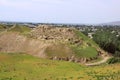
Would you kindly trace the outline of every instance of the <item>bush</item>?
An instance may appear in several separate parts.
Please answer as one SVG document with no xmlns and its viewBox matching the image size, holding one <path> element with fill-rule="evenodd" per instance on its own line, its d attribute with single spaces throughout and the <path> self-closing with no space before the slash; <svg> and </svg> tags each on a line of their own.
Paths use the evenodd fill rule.
<svg viewBox="0 0 120 80">
<path fill-rule="evenodd" d="M 108 64 L 112 64 L 120 62 L 120 58 L 112 58 L 108 60 Z"/>
<path fill-rule="evenodd" d="M 120 51 L 115 51 L 115 57 L 120 57 Z"/>
</svg>

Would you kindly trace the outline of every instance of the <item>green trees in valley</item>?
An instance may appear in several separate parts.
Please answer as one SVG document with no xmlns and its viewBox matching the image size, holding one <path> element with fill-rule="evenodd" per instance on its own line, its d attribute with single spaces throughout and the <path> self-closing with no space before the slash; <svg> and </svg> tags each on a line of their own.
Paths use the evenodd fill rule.
<svg viewBox="0 0 120 80">
<path fill-rule="evenodd" d="M 120 36 L 116 36 L 116 33 L 112 33 L 111 31 L 107 30 L 103 31 L 97 31 L 96 34 L 93 35 L 93 40 L 98 44 L 99 44 L 100 47 L 109 52 L 113 54 L 113 55 L 118 57 L 119 56 L 120 58 Z"/>
</svg>

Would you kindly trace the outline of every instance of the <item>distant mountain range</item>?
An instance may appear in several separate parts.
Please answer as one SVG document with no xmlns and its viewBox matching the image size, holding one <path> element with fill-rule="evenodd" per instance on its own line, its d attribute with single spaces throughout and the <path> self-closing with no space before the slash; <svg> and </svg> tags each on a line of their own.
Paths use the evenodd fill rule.
<svg viewBox="0 0 120 80">
<path fill-rule="evenodd" d="M 111 22 L 100 24 L 103 25 L 120 25 L 120 21 L 113 21 L 115 22 Z"/>
</svg>

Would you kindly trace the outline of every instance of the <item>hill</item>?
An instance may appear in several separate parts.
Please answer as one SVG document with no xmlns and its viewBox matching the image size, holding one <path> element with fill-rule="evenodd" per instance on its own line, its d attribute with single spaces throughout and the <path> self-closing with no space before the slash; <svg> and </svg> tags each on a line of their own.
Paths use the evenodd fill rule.
<svg viewBox="0 0 120 80">
<path fill-rule="evenodd" d="M 93 41 L 84 35 L 79 31 L 73 28 L 57 27 L 48 26 L 44 25 L 43 26 L 39 26 L 33 29 L 31 29 L 27 27 L 18 25 L 14 25 L 14 26 L 8 29 L 7 28 L 7 33 L 6 31 L 0 34 L 0 52 L 15 53 L 15 52 L 19 53 L 25 53 L 42 58 L 45 58 L 55 60 L 62 60 L 76 62 L 81 63 L 85 63 L 92 60 L 96 60 L 103 54 L 107 55 L 104 51 L 100 49 L 98 45 Z"/>
<path fill-rule="evenodd" d="M 104 23 L 101 25 L 118 25 L 119 26 L 120 25 L 120 21 L 115 21 L 113 22 Z"/>
<path fill-rule="evenodd" d="M 23 33 L 30 32 L 31 29 L 29 27 L 21 25 L 16 24 L 14 25 L 7 30 L 13 32 L 18 32 Z"/>
</svg>

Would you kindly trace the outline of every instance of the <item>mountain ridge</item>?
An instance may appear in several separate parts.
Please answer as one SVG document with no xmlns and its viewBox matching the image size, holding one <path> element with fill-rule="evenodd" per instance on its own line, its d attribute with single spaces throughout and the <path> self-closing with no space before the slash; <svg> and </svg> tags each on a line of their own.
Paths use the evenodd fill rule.
<svg viewBox="0 0 120 80">
<path fill-rule="evenodd" d="M 112 25 L 112 26 L 116 25 L 120 26 L 120 21 L 112 21 L 114 22 L 110 22 L 99 24 L 102 25 Z"/>
</svg>

